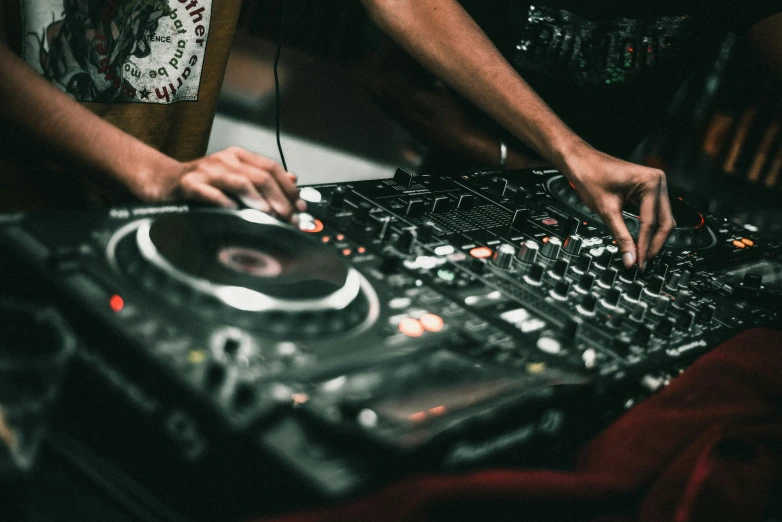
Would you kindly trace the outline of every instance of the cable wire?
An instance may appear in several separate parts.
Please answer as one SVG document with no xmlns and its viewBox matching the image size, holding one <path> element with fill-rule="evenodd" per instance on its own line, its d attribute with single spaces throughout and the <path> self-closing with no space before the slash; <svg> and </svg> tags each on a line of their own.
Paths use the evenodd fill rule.
<svg viewBox="0 0 782 522">
<path fill-rule="evenodd" d="M 285 170 L 288 170 L 280 139 L 281 104 L 280 85 L 278 71 L 278 65 L 280 58 L 282 47 L 286 1 L 281 0 L 281 10 L 280 17 L 279 32 L 273 70 L 274 70 L 275 90 L 275 109 L 276 131 L 276 136 L 277 144 L 282 164 Z"/>
</svg>

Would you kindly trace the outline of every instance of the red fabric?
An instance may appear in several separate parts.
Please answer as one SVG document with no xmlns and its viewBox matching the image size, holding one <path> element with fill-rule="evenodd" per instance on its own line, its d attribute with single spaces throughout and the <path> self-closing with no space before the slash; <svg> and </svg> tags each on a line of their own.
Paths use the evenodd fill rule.
<svg viewBox="0 0 782 522">
<path fill-rule="evenodd" d="M 739 335 L 698 360 L 664 390 L 635 407 L 583 447 L 573 472 L 526 470 L 493 470 L 453 476 L 427 476 L 410 478 L 367 497 L 335 508 L 272 519 L 276 522 L 426 522 L 438 520 L 590 520 L 596 522 L 764 521 L 775 484 L 779 484 L 782 468 L 782 331 L 755 329 Z"/>
</svg>

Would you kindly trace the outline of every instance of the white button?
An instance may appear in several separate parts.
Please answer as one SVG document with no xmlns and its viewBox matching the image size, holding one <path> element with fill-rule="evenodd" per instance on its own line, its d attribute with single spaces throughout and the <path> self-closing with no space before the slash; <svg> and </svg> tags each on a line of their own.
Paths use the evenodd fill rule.
<svg viewBox="0 0 782 522">
<path fill-rule="evenodd" d="M 308 202 L 313 203 L 317 203 L 322 200 L 322 196 L 320 192 L 313 188 L 309 187 L 305 187 L 300 190 L 300 195 L 299 193 L 300 198 Z"/>
<path fill-rule="evenodd" d="M 400 309 L 404 309 L 410 306 L 412 302 L 410 298 L 404 297 L 394 298 L 389 301 L 389 307 L 396 310 Z"/>
<path fill-rule="evenodd" d="M 544 352 L 552 354 L 556 354 L 560 352 L 561 348 L 561 344 L 555 339 L 548 337 L 541 337 L 537 342 L 537 347 Z"/>
</svg>

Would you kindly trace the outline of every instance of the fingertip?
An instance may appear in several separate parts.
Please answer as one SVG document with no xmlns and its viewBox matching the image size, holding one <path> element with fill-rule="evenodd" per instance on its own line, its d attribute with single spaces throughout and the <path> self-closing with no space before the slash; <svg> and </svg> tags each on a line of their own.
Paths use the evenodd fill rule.
<svg viewBox="0 0 782 522">
<path fill-rule="evenodd" d="M 626 251 L 622 256 L 622 261 L 624 266 L 628 269 L 634 264 L 636 259 L 634 258 L 636 257 L 634 253 L 630 251 Z"/>
<path fill-rule="evenodd" d="M 296 207 L 299 212 L 305 212 L 307 209 L 307 203 L 302 199 L 298 199 L 296 202 Z"/>
</svg>

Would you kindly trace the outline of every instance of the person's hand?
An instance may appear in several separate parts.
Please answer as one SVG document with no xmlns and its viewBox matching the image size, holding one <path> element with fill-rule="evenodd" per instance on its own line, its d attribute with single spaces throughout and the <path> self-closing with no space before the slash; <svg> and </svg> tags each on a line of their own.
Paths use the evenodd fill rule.
<svg viewBox="0 0 782 522">
<path fill-rule="evenodd" d="M 585 204 L 599 215 L 610 230 L 622 255 L 623 264 L 628 268 L 637 262 L 640 269 L 644 271 L 647 260 L 653 259 L 661 249 L 675 224 L 667 191 L 666 177 L 662 171 L 626 162 L 587 147 L 581 151 L 570 155 L 566 160 L 567 166 L 563 172 L 572 184 Z M 640 207 L 640 227 L 636 246 L 622 216 L 623 205 L 628 199 Z"/>
<path fill-rule="evenodd" d="M 200 201 L 227 208 L 237 208 L 236 198 L 248 206 L 287 221 L 295 220 L 296 213 L 306 210 L 306 203 L 299 198 L 295 175 L 289 173 L 277 162 L 238 147 L 232 147 L 193 161 L 178 164 L 168 176 L 159 176 L 159 185 L 147 199 L 162 200 L 181 198 Z"/>
</svg>

